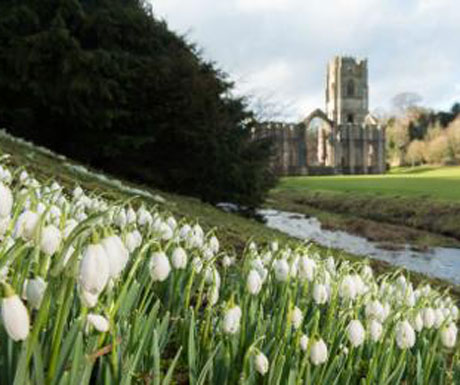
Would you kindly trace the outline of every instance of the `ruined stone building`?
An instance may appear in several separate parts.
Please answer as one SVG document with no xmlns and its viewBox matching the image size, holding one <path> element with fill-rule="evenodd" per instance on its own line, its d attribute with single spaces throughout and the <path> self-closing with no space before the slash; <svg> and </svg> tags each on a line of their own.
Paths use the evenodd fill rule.
<svg viewBox="0 0 460 385">
<path fill-rule="evenodd" d="M 276 154 L 273 160 L 275 171 L 280 175 L 339 174 L 360 174 L 383 173 L 385 169 L 385 131 L 376 118 L 369 114 L 368 105 L 369 90 L 368 85 L 368 71 L 367 60 L 360 60 L 350 57 L 336 57 L 329 62 L 327 69 L 326 96 L 326 111 L 317 109 L 308 115 L 303 121 L 294 124 L 280 123 L 264 123 L 254 131 L 256 137 L 273 137 L 276 145 Z"/>
</svg>

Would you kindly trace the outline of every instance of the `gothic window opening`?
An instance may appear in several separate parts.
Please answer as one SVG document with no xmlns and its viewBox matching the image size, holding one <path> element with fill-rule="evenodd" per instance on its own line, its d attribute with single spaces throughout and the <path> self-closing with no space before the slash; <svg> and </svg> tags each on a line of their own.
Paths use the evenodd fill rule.
<svg viewBox="0 0 460 385">
<path fill-rule="evenodd" d="M 353 80 L 351 78 L 347 83 L 347 96 L 350 97 L 354 97 L 355 95 L 355 85 Z"/>
</svg>

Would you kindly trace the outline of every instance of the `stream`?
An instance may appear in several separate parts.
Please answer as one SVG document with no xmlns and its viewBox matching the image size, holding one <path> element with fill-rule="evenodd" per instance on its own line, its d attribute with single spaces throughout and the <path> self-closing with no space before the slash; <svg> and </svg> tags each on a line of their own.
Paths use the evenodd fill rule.
<svg viewBox="0 0 460 385">
<path fill-rule="evenodd" d="M 302 214 L 281 211 L 270 209 L 261 209 L 256 212 L 263 217 L 268 227 L 276 229 L 289 235 L 301 239 L 309 239 L 325 247 L 343 250 L 354 255 L 367 256 L 374 259 L 380 260 L 437 278 L 445 280 L 460 286 L 460 249 L 437 247 L 428 249 L 424 251 L 412 251 L 409 245 L 400 250 L 387 250 L 379 247 L 377 243 L 369 241 L 362 237 L 353 235 L 343 231 L 334 231 L 322 229 L 320 221 L 312 216 L 308 218 Z"/>
</svg>

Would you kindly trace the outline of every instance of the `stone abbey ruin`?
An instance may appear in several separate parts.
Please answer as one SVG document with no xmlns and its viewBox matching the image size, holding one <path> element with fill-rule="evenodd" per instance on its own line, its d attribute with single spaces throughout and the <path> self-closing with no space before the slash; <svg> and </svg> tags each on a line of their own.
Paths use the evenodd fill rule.
<svg viewBox="0 0 460 385">
<path fill-rule="evenodd" d="M 273 164 L 275 172 L 280 175 L 361 174 L 383 173 L 385 169 L 385 129 L 373 115 L 369 114 L 368 105 L 369 96 L 368 83 L 368 71 L 367 60 L 359 60 L 352 57 L 336 57 L 329 62 L 327 69 L 326 100 L 326 112 L 320 109 L 315 110 L 299 123 L 291 124 L 270 122 L 262 124 L 255 130 L 255 137 L 272 137 L 275 142 L 276 152 L 273 159 Z"/>
</svg>

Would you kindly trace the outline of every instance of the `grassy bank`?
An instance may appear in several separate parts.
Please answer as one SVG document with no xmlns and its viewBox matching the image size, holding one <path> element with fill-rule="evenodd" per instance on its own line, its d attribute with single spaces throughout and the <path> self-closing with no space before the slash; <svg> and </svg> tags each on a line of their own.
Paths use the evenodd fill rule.
<svg viewBox="0 0 460 385">
<path fill-rule="evenodd" d="M 327 228 L 346 230 L 375 241 L 404 244 L 408 242 L 420 247 L 431 246 L 460 246 L 460 167 L 445 167 L 443 168 L 428 168 L 398 169 L 386 175 L 317 177 L 295 177 L 283 178 L 279 186 L 271 192 L 266 206 L 318 216 Z"/>
</svg>

